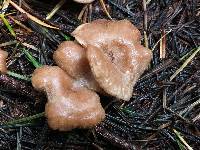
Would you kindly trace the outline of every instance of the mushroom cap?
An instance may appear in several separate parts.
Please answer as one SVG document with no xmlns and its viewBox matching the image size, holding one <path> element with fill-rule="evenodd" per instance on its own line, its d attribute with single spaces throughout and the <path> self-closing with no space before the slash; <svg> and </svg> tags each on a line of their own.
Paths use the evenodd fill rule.
<svg viewBox="0 0 200 150">
<path fill-rule="evenodd" d="M 74 78 L 80 77 L 85 75 L 90 69 L 88 61 L 86 57 L 86 52 L 84 48 L 78 44 L 72 41 L 65 41 L 60 44 L 55 52 L 54 51 L 53 57 L 57 65 L 61 68 L 71 76 Z"/>
<path fill-rule="evenodd" d="M 5 50 L 0 49 L 0 73 L 4 74 L 8 73 L 7 72 L 6 60 L 8 56 L 8 52 L 4 51 Z"/>
<path fill-rule="evenodd" d="M 48 102 L 45 107 L 45 112 L 48 119 L 48 123 L 51 128 L 55 130 L 58 129 L 61 131 L 68 131 L 74 128 L 89 128 L 96 125 L 102 121 L 105 117 L 105 112 L 100 103 L 100 99 L 98 95 L 95 93 L 86 89 L 81 89 L 77 91 L 66 92 L 68 93 L 53 103 L 52 102 Z"/>
<path fill-rule="evenodd" d="M 63 91 L 70 89 L 72 86 L 73 88 L 73 80 L 67 75 L 66 75 L 64 71 L 57 66 L 43 66 L 39 68 L 37 68 L 35 69 L 32 75 L 31 81 L 33 86 L 36 90 L 46 92 L 47 90 L 51 90 L 55 89 L 61 92 L 62 95 L 63 93 Z M 66 84 L 61 84 L 63 82 Z"/>
<path fill-rule="evenodd" d="M 101 91 L 101 89 L 96 81 L 93 76 L 90 68 L 89 63 L 86 56 L 86 50 L 80 45 L 79 44 L 72 41 L 65 41 L 60 44 L 57 49 L 54 53 L 53 56 L 54 60 L 59 67 L 63 69 L 66 73 L 75 79 L 76 79 L 76 83 L 86 87 L 93 90 L 97 91 Z"/>
<path fill-rule="evenodd" d="M 51 128 L 55 130 L 57 129 L 61 131 L 67 131 L 78 127 L 82 128 L 86 128 L 94 126 L 100 122 L 105 118 L 105 112 L 101 105 L 99 96 L 94 92 L 83 87 L 77 86 L 72 78 L 68 75 L 60 68 L 56 66 L 45 66 L 36 69 L 33 74 L 32 79 L 32 84 L 36 89 L 47 93 L 48 101 L 45 107 L 45 114 L 48 119 L 48 123 Z"/>
<path fill-rule="evenodd" d="M 139 30 L 129 21 L 128 20 L 112 21 L 104 19 L 98 19 L 90 23 L 83 24 L 77 27 L 72 33 L 72 34 L 79 43 L 85 47 L 87 47 L 88 44 L 96 46 L 101 46 L 101 44 L 109 43 L 110 42 L 114 40 L 119 41 L 126 44 L 132 44 L 135 42 L 139 42 L 141 38 L 141 35 Z"/>
<path fill-rule="evenodd" d="M 132 87 L 134 76 L 132 73 L 126 72 L 128 73 L 123 73 L 115 64 L 111 62 L 109 57 L 106 55 L 97 47 L 90 45 L 88 48 L 87 54 L 89 62 L 90 62 L 91 69 L 93 73 L 95 78 L 99 84 L 104 90 L 107 93 L 120 99 L 127 100 L 127 102 L 130 98 L 132 94 L 133 87 Z"/>
<path fill-rule="evenodd" d="M 147 67 L 151 60 L 151 55 L 152 57 L 151 51 L 147 49 L 140 45 L 138 45 L 134 47 L 127 47 L 124 45 L 120 46 L 119 42 L 116 46 L 113 42 L 113 48 L 114 49 L 110 48 L 108 49 L 112 52 L 112 57 L 108 55 L 101 49 L 97 47 L 90 45 L 88 46 L 87 55 L 91 68 L 92 71 L 95 78 L 99 84 L 102 89 L 109 94 L 116 97 L 127 101 L 131 98 L 133 90 L 133 86 L 134 86 L 137 80 Z"/>
<path fill-rule="evenodd" d="M 136 43 L 134 46 L 137 51 L 137 53 L 138 53 L 136 58 L 135 58 L 138 65 L 137 66 L 137 72 L 135 76 L 135 80 L 137 81 L 140 76 L 148 67 L 148 65 L 149 65 L 152 58 L 152 54 L 153 55 L 151 50 L 143 46 L 139 43 Z"/>
<path fill-rule="evenodd" d="M 74 0 L 75 2 L 82 3 L 86 3 L 84 4 L 89 3 L 90 3 L 94 1 L 95 0 Z"/>
<path fill-rule="evenodd" d="M 103 19 L 99 19 L 90 23 L 84 24 L 75 29 L 72 34 L 78 42 L 82 45 L 87 48 L 87 57 L 93 74 L 102 89 L 109 94 L 123 100 L 129 100 L 132 95 L 133 87 L 139 77 L 147 67 L 151 59 L 152 55 L 151 51 L 143 47 L 140 43 L 141 34 L 137 28 L 127 20 L 116 21 L 112 21 Z"/>
</svg>

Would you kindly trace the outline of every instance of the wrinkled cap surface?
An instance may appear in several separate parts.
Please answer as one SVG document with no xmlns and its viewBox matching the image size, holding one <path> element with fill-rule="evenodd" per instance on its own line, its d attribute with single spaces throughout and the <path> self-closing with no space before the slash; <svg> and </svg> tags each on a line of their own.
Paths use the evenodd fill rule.
<svg viewBox="0 0 200 150">
<path fill-rule="evenodd" d="M 132 97 L 133 87 L 137 80 L 147 67 L 150 62 L 152 55 L 151 51 L 140 44 L 140 33 L 138 29 L 127 20 L 117 21 L 109 21 L 104 19 L 102 20 L 97 20 L 91 23 L 84 24 L 78 27 L 72 34 L 80 44 L 87 48 L 87 57 L 93 74 L 96 80 L 99 84 L 102 89 L 109 94 L 123 100 L 128 100 Z"/>
<path fill-rule="evenodd" d="M 4 51 L 5 50 L 0 49 L 0 73 L 4 74 L 8 73 L 7 72 L 6 60 L 8 56 L 8 52 Z"/>
<path fill-rule="evenodd" d="M 51 128 L 55 130 L 66 131 L 70 130 L 74 128 L 88 128 L 94 126 L 100 122 L 105 118 L 105 112 L 101 105 L 99 96 L 94 92 L 83 87 L 78 86 L 74 84 L 74 80 L 68 75 L 60 68 L 56 66 L 45 66 L 36 69 L 33 74 L 32 79 L 32 84 L 36 89 L 41 91 L 46 92 L 48 101 L 45 107 L 45 114 L 48 119 L 48 123 Z"/>
<path fill-rule="evenodd" d="M 96 46 L 101 46 L 101 44 L 105 44 L 114 41 L 112 40 L 119 41 L 122 43 L 128 44 L 132 44 L 135 42 L 139 42 L 141 38 L 141 35 L 138 29 L 129 21 L 128 20 L 112 21 L 104 19 L 99 19 L 89 23 L 83 24 L 79 26 L 72 32 L 72 36 L 74 36 L 77 41 L 82 45 L 86 47 L 87 47 L 88 44 Z"/>
<path fill-rule="evenodd" d="M 97 91 L 101 91 L 101 90 L 98 84 L 94 78 L 91 71 L 86 55 L 86 50 L 80 45 L 79 44 L 72 41 L 65 41 L 60 44 L 57 49 L 54 53 L 53 56 L 54 60 L 59 67 L 63 69 L 66 73 L 76 80 L 76 83 L 86 87 L 93 90 Z"/>
</svg>

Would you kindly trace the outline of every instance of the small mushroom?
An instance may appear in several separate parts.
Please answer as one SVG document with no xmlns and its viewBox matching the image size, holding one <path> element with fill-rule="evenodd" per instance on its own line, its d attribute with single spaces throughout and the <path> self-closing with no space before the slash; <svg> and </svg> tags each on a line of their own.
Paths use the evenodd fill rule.
<svg viewBox="0 0 200 150">
<path fill-rule="evenodd" d="M 86 87 L 95 91 L 101 91 L 101 89 L 96 81 L 93 76 L 87 58 L 86 54 L 86 50 L 80 45 L 79 44 L 72 41 L 66 41 L 62 43 L 61 43 L 55 52 L 54 51 L 53 57 L 57 65 L 61 68 L 69 75 L 76 80 L 76 83 Z"/>
<path fill-rule="evenodd" d="M 79 3 L 83 3 L 88 4 L 86 3 L 91 3 L 95 0 L 74 0 L 74 1 Z"/>
<path fill-rule="evenodd" d="M 87 57 L 93 74 L 95 79 L 99 84 L 102 89 L 109 94 L 116 97 L 127 101 L 131 98 L 134 86 L 137 80 L 147 67 L 150 62 L 152 55 L 151 51 L 140 44 L 141 35 L 138 29 L 132 24 L 128 20 L 114 21 L 100 19 L 90 23 L 84 24 L 75 29 L 72 34 L 75 38 L 81 45 L 87 49 Z"/>
<path fill-rule="evenodd" d="M 79 26 L 72 32 L 72 34 L 79 43 L 85 47 L 87 47 L 88 44 L 96 46 L 101 46 L 102 44 L 104 45 L 113 41 L 120 41 L 121 43 L 128 44 L 133 44 L 136 42 L 140 42 L 141 36 L 140 32 L 130 21 L 126 20 L 114 21 L 103 19 L 98 19 L 94 21 L 93 21 L 90 23 L 86 23 Z"/>
<path fill-rule="evenodd" d="M 105 112 L 101 105 L 99 96 L 94 92 L 83 87 L 81 87 L 74 83 L 74 80 L 69 76 L 60 68 L 56 66 L 45 66 L 36 69 L 33 74 L 32 79 L 32 83 L 33 87 L 40 91 L 44 91 L 47 95 L 48 101 L 45 107 L 45 114 L 48 119 L 48 123 L 51 128 L 55 130 L 57 129 L 61 131 L 68 131 L 74 128 L 88 128 L 94 126 L 100 122 L 105 118 Z"/>
<path fill-rule="evenodd" d="M 7 72 L 6 60 L 8 56 L 8 52 L 4 51 L 5 50 L 0 49 L 0 73 L 4 74 L 8 73 Z"/>
</svg>

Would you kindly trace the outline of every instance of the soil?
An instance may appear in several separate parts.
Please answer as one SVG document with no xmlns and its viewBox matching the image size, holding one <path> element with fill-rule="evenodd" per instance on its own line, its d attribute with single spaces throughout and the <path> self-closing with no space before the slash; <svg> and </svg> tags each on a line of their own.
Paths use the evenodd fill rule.
<svg viewBox="0 0 200 150">
<path fill-rule="evenodd" d="M 68 149 L 72 150 L 91 149 L 103 150 L 122 149 L 132 150 L 137 149 L 192 149 L 197 150 L 200 146 L 200 56 L 199 52 L 191 59 L 191 55 L 195 54 L 200 45 L 200 4 L 198 0 L 148 0 L 146 6 L 143 0 L 105 0 L 105 4 L 110 15 L 114 20 L 128 19 L 140 30 L 143 36 L 142 43 L 150 48 L 153 52 L 153 58 L 149 67 L 140 78 L 135 87 L 131 100 L 127 102 L 119 101 L 111 97 L 100 96 L 106 111 L 106 118 L 102 123 L 91 129 L 75 129 L 69 132 L 62 132 L 54 131 L 49 128 L 43 112 L 46 101 L 45 95 L 34 90 L 30 81 L 23 80 L 9 75 L 0 75 L 0 149 L 5 150 L 41 150 L 45 149 L 54 150 L 63 150 Z M 104 18 L 109 19 L 98 0 L 89 5 L 78 4 L 72 1 L 68 0 L 64 4 L 51 19 L 45 20 L 46 16 L 59 1 L 53 1 L 26 0 L 20 1 L 12 0 L 19 5 L 27 12 L 46 23 L 57 27 L 61 30 L 50 29 L 42 26 L 28 18 L 27 15 L 18 11 L 10 4 L 7 9 L 1 10 L 0 14 L 5 13 L 5 17 L 17 36 L 13 36 L 0 18 L 0 47 L 10 53 L 7 64 L 9 70 L 24 76 L 30 77 L 35 68 L 25 54 L 24 49 L 30 53 L 40 65 L 55 65 L 53 60 L 52 55 L 56 48 L 62 41 L 69 40 L 75 40 L 69 35 L 76 27 L 82 23 L 91 21 L 100 18 Z M 173 74 L 190 59 L 189 63 L 172 79 Z M 84 7 L 85 10 L 82 16 L 79 15 Z M 3 0 L 0 0 L 0 10 L 2 5 Z"/>
</svg>

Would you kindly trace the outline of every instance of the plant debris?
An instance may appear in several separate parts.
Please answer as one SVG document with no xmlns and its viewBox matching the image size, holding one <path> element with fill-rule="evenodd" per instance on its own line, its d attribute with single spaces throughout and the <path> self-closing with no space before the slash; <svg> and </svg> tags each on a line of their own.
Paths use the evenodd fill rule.
<svg viewBox="0 0 200 150">
<path fill-rule="evenodd" d="M 8 70 L 13 73 L 13 78 L 8 75 L 0 75 L 0 148 L 5 150 L 22 149 L 71 149 L 75 150 L 88 149 L 103 149 L 107 150 L 118 149 L 125 149 L 129 150 L 140 149 L 199 149 L 200 141 L 200 70 L 200 55 L 199 51 L 200 41 L 200 19 L 199 21 L 200 6 L 198 0 L 186 0 L 182 1 L 172 0 L 111 0 L 99 1 L 97 0 L 90 4 L 79 4 L 72 1 L 67 1 L 54 8 L 60 1 L 16 0 L 0 0 L 0 47 L 9 53 L 7 61 Z M 69 34 L 78 26 L 83 23 L 101 18 L 111 18 L 115 20 L 126 19 L 130 20 L 143 34 L 142 44 L 153 51 L 153 59 L 148 69 L 140 78 L 135 87 L 130 101 L 124 102 L 104 96 L 101 97 L 103 106 L 106 110 L 106 119 L 94 128 L 90 129 L 78 129 L 68 132 L 51 131 L 48 126 L 43 112 L 46 100 L 47 100 L 44 94 L 36 92 L 28 79 L 30 78 L 35 68 L 41 65 L 54 65 L 53 57 L 53 53 L 61 42 L 67 40 L 75 40 Z"/>
</svg>

